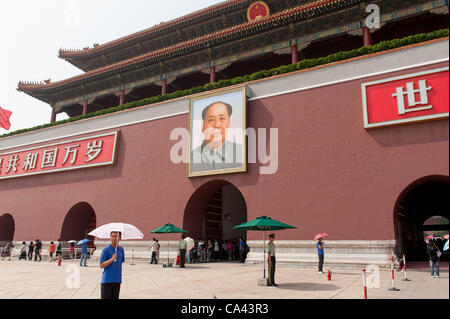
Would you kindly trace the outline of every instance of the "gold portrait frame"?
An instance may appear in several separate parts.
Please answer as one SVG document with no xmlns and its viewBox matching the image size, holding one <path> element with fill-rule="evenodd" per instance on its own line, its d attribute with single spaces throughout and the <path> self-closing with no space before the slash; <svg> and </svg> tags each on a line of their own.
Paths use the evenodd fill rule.
<svg viewBox="0 0 450 319">
<path fill-rule="evenodd" d="M 196 177 L 243 172 L 247 172 L 247 138 L 245 134 L 247 127 L 247 104 L 246 85 L 229 89 L 225 89 L 211 93 L 206 93 L 190 99 L 189 104 L 189 159 L 186 167 L 187 177 Z M 192 145 L 193 139 L 193 134 L 192 134 L 194 103 L 209 98 L 216 97 L 237 92 L 241 92 L 242 100 L 242 129 L 243 133 L 242 148 L 242 167 L 224 169 L 210 170 L 198 172 L 191 172 L 191 166 L 192 155 L 193 149 Z"/>
</svg>

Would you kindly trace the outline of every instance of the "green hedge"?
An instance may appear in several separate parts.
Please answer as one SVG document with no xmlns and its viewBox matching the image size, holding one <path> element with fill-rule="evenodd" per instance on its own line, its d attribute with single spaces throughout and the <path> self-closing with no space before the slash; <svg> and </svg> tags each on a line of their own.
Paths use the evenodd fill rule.
<svg viewBox="0 0 450 319">
<path fill-rule="evenodd" d="M 163 95 L 159 95 L 127 103 L 123 105 L 110 108 L 87 114 L 74 117 L 67 119 L 30 128 L 18 130 L 0 136 L 0 138 L 62 124 L 77 121 L 82 119 L 89 118 L 146 105 L 168 100 L 225 87 L 233 85 L 270 77 L 277 75 L 310 68 L 335 62 L 375 53 L 440 38 L 448 37 L 449 33 L 449 29 L 443 29 L 437 31 L 409 36 L 404 38 L 381 42 L 375 45 L 352 50 L 335 53 L 328 56 L 311 59 L 306 59 L 294 64 L 281 66 L 270 70 L 261 70 L 250 75 L 240 76 L 232 79 L 220 80 L 214 83 L 210 83 L 200 86 Z"/>
</svg>

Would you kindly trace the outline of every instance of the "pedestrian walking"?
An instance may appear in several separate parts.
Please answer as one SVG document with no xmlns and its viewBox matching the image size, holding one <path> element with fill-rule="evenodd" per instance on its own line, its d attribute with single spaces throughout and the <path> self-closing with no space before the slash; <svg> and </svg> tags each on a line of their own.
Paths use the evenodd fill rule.
<svg viewBox="0 0 450 319">
<path fill-rule="evenodd" d="M 269 238 L 268 251 L 268 262 L 269 282 L 268 286 L 277 286 L 279 285 L 275 283 L 275 278 L 274 280 L 275 274 L 276 261 L 275 254 L 275 246 L 273 242 L 275 238 L 275 234 L 271 234 L 267 237 Z"/>
<path fill-rule="evenodd" d="M 87 250 L 88 246 L 87 242 L 84 242 L 81 247 L 81 254 L 80 263 L 80 267 L 84 266 L 87 267 Z M 83 261 L 84 259 L 84 263 L 83 265 Z"/>
<path fill-rule="evenodd" d="M 123 248 L 119 246 L 119 242 L 121 238 L 121 232 L 116 232 L 114 231 L 110 233 L 110 238 L 111 244 L 104 248 L 101 254 L 99 262 L 100 262 L 100 268 L 103 269 L 101 284 L 101 299 L 119 299 L 120 289 L 121 284 L 122 280 L 122 263 L 125 262 L 124 253 Z"/>
<path fill-rule="evenodd" d="M 28 247 L 28 258 L 31 262 L 33 255 L 35 246 L 33 242 L 30 242 L 29 246 Z"/>
<path fill-rule="evenodd" d="M 75 246 L 74 248 L 74 243 L 72 242 L 70 243 L 69 252 L 69 256 L 71 260 L 72 261 L 73 261 L 75 256 L 74 257 Z"/>
<path fill-rule="evenodd" d="M 55 256 L 57 260 L 60 257 L 62 260 L 62 244 L 60 239 L 58 239 L 58 244 L 56 250 L 56 254 Z"/>
<path fill-rule="evenodd" d="M 185 259 L 186 253 L 187 243 L 184 239 L 185 237 L 184 233 L 182 236 L 181 234 L 181 239 L 179 242 L 179 248 L 180 264 L 180 268 L 185 268 Z"/>
<path fill-rule="evenodd" d="M 439 258 L 441 254 L 441 253 L 437 247 L 433 239 L 430 239 L 427 245 L 427 251 L 429 259 L 431 277 L 434 278 L 439 278 Z"/>
<path fill-rule="evenodd" d="M 219 244 L 216 238 L 214 241 L 214 248 L 213 257 L 213 261 L 217 261 L 219 258 L 220 251 Z"/>
<path fill-rule="evenodd" d="M 212 260 L 213 245 L 211 241 L 209 240 L 208 239 L 207 246 L 207 262 L 211 262 Z"/>
<path fill-rule="evenodd" d="M 39 263 L 42 259 L 41 254 L 42 246 L 42 242 L 38 239 L 37 238 L 35 245 L 35 259 L 33 260 L 37 261 L 38 256 L 39 258 Z"/>
<path fill-rule="evenodd" d="M 322 238 L 319 238 L 317 244 L 317 251 L 319 260 L 318 271 L 321 274 L 323 274 L 324 255 L 324 243 Z"/>
<path fill-rule="evenodd" d="M 151 259 L 150 264 L 156 263 L 155 264 L 159 263 L 158 262 L 157 258 L 158 248 L 158 243 L 154 237 L 150 245 L 151 257 Z"/>
<path fill-rule="evenodd" d="M 245 242 L 241 236 L 239 239 L 239 248 L 240 262 L 243 263 L 245 262 L 245 254 L 246 246 Z"/>
<path fill-rule="evenodd" d="M 52 262 L 54 259 L 53 260 L 53 255 L 56 250 L 56 246 L 53 241 L 50 244 L 48 251 L 50 256 L 50 260 L 48 261 Z"/>
</svg>

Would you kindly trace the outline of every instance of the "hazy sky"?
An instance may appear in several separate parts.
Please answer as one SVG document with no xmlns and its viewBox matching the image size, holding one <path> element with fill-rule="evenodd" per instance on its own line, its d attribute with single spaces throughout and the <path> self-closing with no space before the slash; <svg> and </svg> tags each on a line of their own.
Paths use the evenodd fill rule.
<svg viewBox="0 0 450 319">
<path fill-rule="evenodd" d="M 19 81 L 42 81 L 50 78 L 54 82 L 77 75 L 83 72 L 62 59 L 58 58 L 58 49 L 80 49 L 97 43 L 102 44 L 193 12 L 224 1 L 225 0 L 127 0 L 23 0 L 19 1 L 1 1 L 0 6 L 0 107 L 12 111 L 10 132 L 18 129 L 31 127 L 50 122 L 51 110 L 49 105 L 16 90 Z M 57 121 L 68 117 L 64 114 L 58 114 Z M 0 135 L 8 132 L 0 127 Z"/>
</svg>

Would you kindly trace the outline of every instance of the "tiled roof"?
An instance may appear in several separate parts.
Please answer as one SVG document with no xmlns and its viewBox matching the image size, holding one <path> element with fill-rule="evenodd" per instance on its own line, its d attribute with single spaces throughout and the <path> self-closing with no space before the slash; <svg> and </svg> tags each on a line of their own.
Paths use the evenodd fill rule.
<svg viewBox="0 0 450 319">
<path fill-rule="evenodd" d="M 250 29 L 255 29 L 265 24 L 277 22 L 284 18 L 303 13 L 307 14 L 314 10 L 319 10 L 326 6 L 343 2 L 352 2 L 352 0 L 318 0 L 307 4 L 299 6 L 280 12 L 259 20 L 245 23 L 223 30 L 203 36 L 171 46 L 153 51 L 133 58 L 115 63 L 77 76 L 53 83 L 45 83 L 19 82 L 18 86 L 18 90 L 23 91 L 34 91 L 53 88 L 89 78 L 112 71 L 118 71 L 123 68 L 131 66 L 149 60 L 163 57 L 169 55 L 174 55 L 176 51 L 195 46 L 209 41 L 218 40 L 226 40 L 231 38 L 238 33 Z"/>
<path fill-rule="evenodd" d="M 149 34 L 157 32 L 176 25 L 190 20 L 194 20 L 199 17 L 212 13 L 216 11 L 221 10 L 240 3 L 248 1 L 249 0 L 229 0 L 206 8 L 175 19 L 168 22 L 164 22 L 150 28 L 132 34 L 107 43 L 89 48 L 79 50 L 63 49 L 59 50 L 59 58 L 70 58 L 89 54 L 101 51 L 107 48 L 109 48 L 134 39 L 143 37 Z"/>
</svg>

